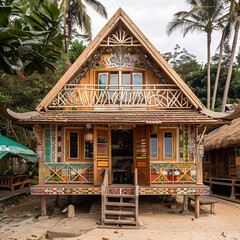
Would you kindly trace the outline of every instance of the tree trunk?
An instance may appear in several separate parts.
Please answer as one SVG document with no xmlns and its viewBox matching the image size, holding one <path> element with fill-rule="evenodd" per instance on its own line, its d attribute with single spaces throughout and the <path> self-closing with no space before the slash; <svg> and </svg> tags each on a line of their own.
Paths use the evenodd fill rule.
<svg viewBox="0 0 240 240">
<path fill-rule="evenodd" d="M 72 19 L 71 12 L 69 9 L 68 14 L 68 19 L 67 17 L 68 21 L 67 23 L 68 27 L 68 32 L 67 47 L 67 55 L 69 51 L 70 39 L 71 41 L 72 27 Z"/>
<path fill-rule="evenodd" d="M 233 41 L 231 55 L 229 65 L 227 77 L 224 92 L 222 104 L 222 108 L 221 111 L 224 112 L 225 112 L 225 109 L 227 101 L 228 93 L 231 79 L 232 73 L 233 63 L 235 55 L 235 53 L 237 42 L 238 35 L 239 29 L 239 22 L 237 22 L 235 27 L 235 31 Z"/>
<path fill-rule="evenodd" d="M 208 63 L 207 76 L 207 107 L 209 110 L 210 106 L 210 91 L 211 83 L 210 74 L 211 64 L 210 66 L 211 54 L 210 50 L 211 44 L 211 32 L 207 32 L 207 59 Z"/>
<path fill-rule="evenodd" d="M 216 98 L 218 86 L 219 79 L 221 67 L 222 59 L 224 44 L 224 39 L 225 33 L 223 32 L 220 44 L 219 59 L 217 72 L 216 76 L 214 89 L 212 101 L 212 105 L 211 108 L 214 109 L 215 107 Z"/>
<path fill-rule="evenodd" d="M 64 3 L 64 35 L 66 35 L 66 7 L 67 9 L 66 3 Z M 64 41 L 65 47 L 65 53 L 68 53 L 67 48 L 67 42 L 66 37 Z"/>
</svg>

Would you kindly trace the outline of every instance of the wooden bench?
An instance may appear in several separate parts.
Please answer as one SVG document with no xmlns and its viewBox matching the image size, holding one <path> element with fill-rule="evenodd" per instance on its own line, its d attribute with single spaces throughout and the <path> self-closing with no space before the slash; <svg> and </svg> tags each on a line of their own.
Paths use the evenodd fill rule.
<svg viewBox="0 0 240 240">
<path fill-rule="evenodd" d="M 25 175 L 18 175 L 14 176 L 0 176 L 0 187 L 6 188 L 10 188 L 13 192 L 16 186 L 20 186 L 20 189 L 23 189 L 26 183 L 27 185 L 28 183 L 28 187 L 30 187 L 32 182 L 33 181 L 26 178 L 29 176 Z"/>
<path fill-rule="evenodd" d="M 200 205 L 210 205 L 210 213 L 213 214 L 214 214 L 214 206 L 216 202 L 217 204 L 217 201 L 213 199 L 208 197 L 209 196 L 201 196 L 200 195 L 199 200 Z M 188 203 L 189 207 L 191 205 L 191 201 L 195 201 L 195 197 L 193 196 L 188 196 Z"/>
</svg>

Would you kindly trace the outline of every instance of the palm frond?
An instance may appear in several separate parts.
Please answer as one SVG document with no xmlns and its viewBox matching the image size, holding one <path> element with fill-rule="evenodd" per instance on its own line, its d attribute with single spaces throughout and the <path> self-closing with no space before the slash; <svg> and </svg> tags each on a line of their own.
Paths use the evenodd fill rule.
<svg viewBox="0 0 240 240">
<path fill-rule="evenodd" d="M 102 5 L 99 1 L 95 0 L 84 0 L 88 5 L 92 7 L 95 11 L 101 15 L 102 17 L 107 18 L 108 16 L 106 9 L 103 4 Z"/>
</svg>

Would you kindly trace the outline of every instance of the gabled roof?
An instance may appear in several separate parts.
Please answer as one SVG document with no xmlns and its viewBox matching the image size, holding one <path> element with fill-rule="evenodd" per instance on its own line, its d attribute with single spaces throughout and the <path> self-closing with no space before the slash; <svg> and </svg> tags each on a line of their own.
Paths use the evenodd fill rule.
<svg viewBox="0 0 240 240">
<path fill-rule="evenodd" d="M 204 105 L 201 102 L 191 90 L 187 85 L 173 69 L 156 49 L 132 21 L 120 7 L 118 10 L 94 39 L 85 50 L 63 76 L 42 101 L 35 110 L 40 111 L 44 108 L 46 110 L 48 106 L 61 89 L 69 82 L 75 79 L 82 69 L 90 57 L 92 57 L 97 50 L 102 41 L 106 38 L 117 25 L 121 21 L 125 26 L 127 28 L 159 66 L 172 80 L 186 96 L 189 99 L 196 109 L 205 109 Z"/>
</svg>

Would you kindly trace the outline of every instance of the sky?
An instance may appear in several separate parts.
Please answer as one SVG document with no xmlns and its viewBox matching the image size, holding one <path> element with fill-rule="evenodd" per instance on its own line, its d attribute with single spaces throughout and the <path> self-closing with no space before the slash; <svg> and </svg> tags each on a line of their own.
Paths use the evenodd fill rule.
<svg viewBox="0 0 240 240">
<path fill-rule="evenodd" d="M 188 34 L 184 39 L 181 31 L 175 31 L 169 37 L 166 32 L 166 27 L 176 12 L 184 10 L 188 10 L 188 6 L 186 5 L 184 0 L 113 0 L 98 0 L 106 7 L 108 14 L 108 20 L 105 19 L 101 17 L 88 6 L 88 13 L 92 20 L 92 28 L 93 38 L 101 30 L 118 9 L 120 6 L 150 41 L 161 53 L 165 53 L 171 51 L 173 52 L 176 44 L 179 44 L 181 48 L 186 48 L 190 53 L 195 55 L 199 63 L 207 63 L 206 33 L 198 33 Z M 213 33 L 212 42 L 212 54 L 213 56 L 219 44 L 221 35 L 220 33 Z"/>
</svg>

